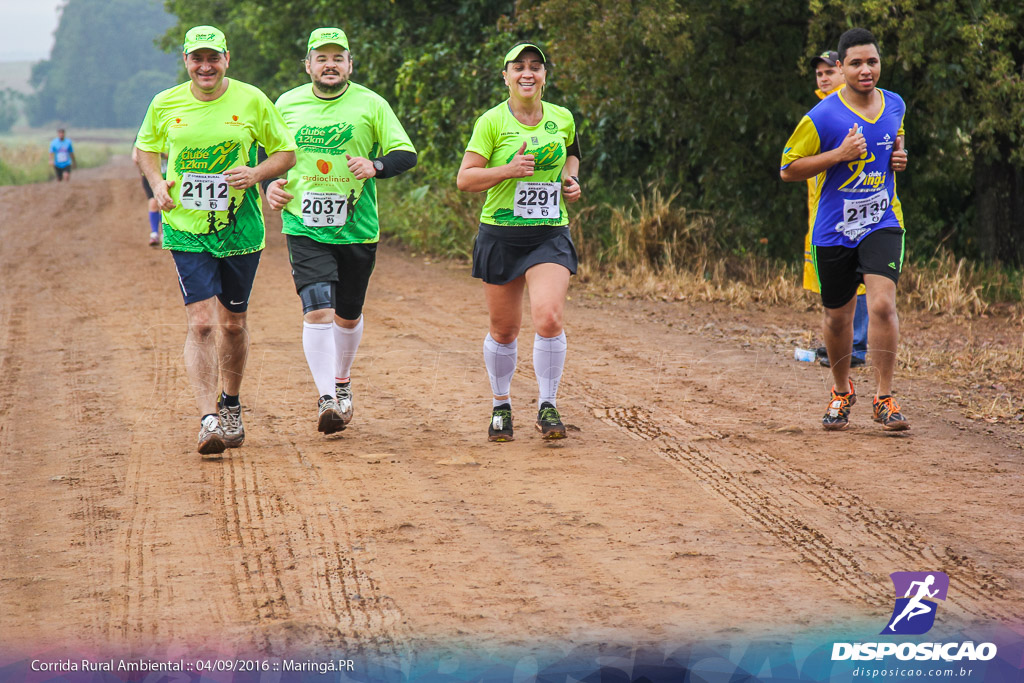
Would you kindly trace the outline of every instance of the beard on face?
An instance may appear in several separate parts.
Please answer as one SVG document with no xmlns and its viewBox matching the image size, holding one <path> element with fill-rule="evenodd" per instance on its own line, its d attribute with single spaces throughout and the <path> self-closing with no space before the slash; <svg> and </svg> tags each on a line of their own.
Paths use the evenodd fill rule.
<svg viewBox="0 0 1024 683">
<path fill-rule="evenodd" d="M 314 78 L 314 82 L 319 91 L 327 95 L 332 95 L 340 93 L 347 86 L 348 80 L 342 77 L 336 84 L 325 84 L 322 80 Z M 339 74 L 330 74 L 333 75 L 341 75 Z"/>
</svg>

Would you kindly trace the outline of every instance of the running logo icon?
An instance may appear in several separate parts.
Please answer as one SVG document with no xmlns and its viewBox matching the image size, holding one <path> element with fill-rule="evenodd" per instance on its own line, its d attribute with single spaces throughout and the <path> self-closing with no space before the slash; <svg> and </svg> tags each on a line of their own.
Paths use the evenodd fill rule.
<svg viewBox="0 0 1024 683">
<path fill-rule="evenodd" d="M 949 577 L 943 572 L 895 572 L 890 575 L 897 595 L 892 615 L 887 625 L 880 634 L 918 635 L 923 634 L 930 630 L 934 624 L 937 608 L 937 600 L 946 600 L 949 586 Z"/>
</svg>

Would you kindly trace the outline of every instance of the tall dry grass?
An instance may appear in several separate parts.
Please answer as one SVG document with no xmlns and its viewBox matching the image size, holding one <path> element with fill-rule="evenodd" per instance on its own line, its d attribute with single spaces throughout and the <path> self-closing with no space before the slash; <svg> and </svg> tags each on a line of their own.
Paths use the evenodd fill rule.
<svg viewBox="0 0 1024 683">
<path fill-rule="evenodd" d="M 581 262 L 576 282 L 594 290 L 662 300 L 690 300 L 746 305 L 806 307 L 809 298 L 802 288 L 802 261 L 771 259 L 752 250 L 742 254 L 726 248 L 719 238 L 715 218 L 705 212 L 690 210 L 679 202 L 680 192 L 653 184 L 623 206 L 591 205 L 575 208 L 569 225 Z M 484 195 L 458 192 L 449 178 L 434 178 L 415 186 L 413 179 L 403 179 L 379 185 L 382 230 L 416 251 L 451 257 L 469 258 Z M 995 308 L 1019 317 L 1024 314 L 1021 301 L 1024 290 L 1024 274 L 957 258 L 947 252 L 940 252 L 925 260 L 913 260 L 913 255 L 905 262 L 899 285 L 899 308 L 972 318 L 992 313 Z"/>
<path fill-rule="evenodd" d="M 753 252 L 738 254 L 725 250 L 717 237 L 714 217 L 678 205 L 679 191 L 667 192 L 655 185 L 623 207 L 589 207 L 578 213 L 572 223 L 573 238 L 581 257 L 580 280 L 590 286 L 609 291 L 628 291 L 631 295 L 666 300 L 692 299 L 709 302 L 801 306 L 808 301 L 802 287 L 802 263 L 774 260 Z M 926 261 L 905 262 L 899 285 L 899 308 L 968 317 L 989 314 L 995 305 L 1010 306 L 1020 315 L 1024 275 L 940 252 Z M 600 240 L 601 226 L 594 223 L 607 219 L 606 238 Z"/>
<path fill-rule="evenodd" d="M 958 259 L 948 252 L 941 252 L 926 261 L 906 264 L 899 283 L 900 302 L 914 309 L 943 314 L 959 315 L 972 318 L 990 313 L 995 305 L 1009 303 L 1019 310 L 1024 284 L 1024 275 L 995 266 L 975 262 L 962 258 Z"/>
<path fill-rule="evenodd" d="M 590 286 L 605 290 L 628 291 L 631 295 L 666 300 L 718 301 L 735 304 L 757 302 L 769 305 L 802 305 L 803 299 L 798 270 L 794 265 L 749 254 L 733 254 L 723 248 L 716 234 L 715 220 L 711 215 L 678 205 L 679 190 L 665 193 L 659 186 L 653 186 L 624 206 L 589 207 L 578 213 L 571 226 L 574 241 L 581 256 L 579 279 Z M 608 225 L 605 239 L 587 237 L 602 234 L 601 226 L 594 224 L 606 220 Z"/>
</svg>

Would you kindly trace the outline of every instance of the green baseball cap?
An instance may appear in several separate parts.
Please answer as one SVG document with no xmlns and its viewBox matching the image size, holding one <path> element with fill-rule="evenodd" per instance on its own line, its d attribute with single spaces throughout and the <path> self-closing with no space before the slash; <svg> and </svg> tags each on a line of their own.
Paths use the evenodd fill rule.
<svg viewBox="0 0 1024 683">
<path fill-rule="evenodd" d="M 537 45 L 529 43 L 521 43 L 512 47 L 507 53 L 502 63 L 503 68 L 510 62 L 515 61 L 524 50 L 528 49 L 532 49 L 539 53 L 541 58 L 542 63 L 546 63 L 546 58 L 542 50 Z"/>
<path fill-rule="evenodd" d="M 192 27 L 185 35 L 183 46 L 183 53 L 188 54 L 202 48 L 211 49 L 223 53 L 227 51 L 226 37 L 223 32 L 215 27 L 206 25 Z"/>
<path fill-rule="evenodd" d="M 307 46 L 307 51 L 315 49 L 328 44 L 335 44 L 340 45 L 343 49 L 348 50 L 349 48 L 347 37 L 344 31 L 338 28 L 332 27 L 322 27 L 314 30 L 310 35 Z"/>
</svg>

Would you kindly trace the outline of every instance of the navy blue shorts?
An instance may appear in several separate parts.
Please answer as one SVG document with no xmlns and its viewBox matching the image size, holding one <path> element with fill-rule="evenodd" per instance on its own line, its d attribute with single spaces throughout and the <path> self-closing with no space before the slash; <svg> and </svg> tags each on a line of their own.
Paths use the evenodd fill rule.
<svg viewBox="0 0 1024 683">
<path fill-rule="evenodd" d="M 205 252 L 185 252 L 171 250 L 178 275 L 180 288 L 186 305 L 211 298 L 216 296 L 225 308 L 234 313 L 246 312 L 253 284 L 261 255 L 260 251 L 242 255 L 219 258 Z"/>
</svg>

